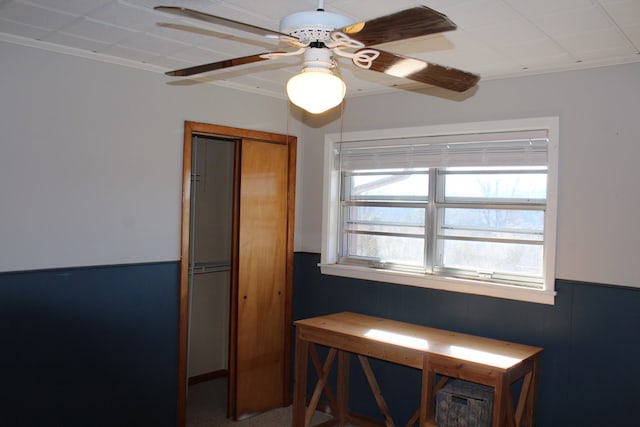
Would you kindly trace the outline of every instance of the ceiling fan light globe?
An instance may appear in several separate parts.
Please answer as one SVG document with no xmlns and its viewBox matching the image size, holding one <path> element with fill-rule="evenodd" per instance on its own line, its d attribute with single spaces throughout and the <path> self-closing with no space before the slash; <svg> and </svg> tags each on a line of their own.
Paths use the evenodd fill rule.
<svg viewBox="0 0 640 427">
<path fill-rule="evenodd" d="M 320 114 L 340 104 L 344 98 L 346 91 L 346 87 L 343 81 L 329 70 L 323 69 L 307 69 L 296 75 L 289 80 L 287 84 L 287 93 L 290 101 L 299 107 L 313 114 Z"/>
</svg>

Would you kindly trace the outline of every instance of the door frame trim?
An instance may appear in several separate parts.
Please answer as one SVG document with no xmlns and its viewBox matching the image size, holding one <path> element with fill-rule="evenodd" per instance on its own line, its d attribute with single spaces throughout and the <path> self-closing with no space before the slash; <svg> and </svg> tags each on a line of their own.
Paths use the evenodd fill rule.
<svg viewBox="0 0 640 427">
<path fill-rule="evenodd" d="M 288 182 L 289 188 L 287 238 L 287 254 L 285 304 L 285 321 L 288 326 L 292 324 L 293 247 L 294 243 L 295 187 L 296 155 L 297 137 L 288 135 L 189 121 L 184 121 L 182 193 L 180 261 L 180 268 L 178 302 L 178 376 L 177 405 L 178 427 L 186 427 L 188 372 L 189 286 L 189 245 L 191 198 L 192 148 L 192 139 L 194 135 L 218 136 L 227 139 L 250 139 L 289 146 L 289 173 Z M 285 327 L 285 374 L 290 375 L 290 364 L 291 334 L 289 329 Z M 283 399 L 289 405 L 291 400 L 290 378 L 284 380 Z M 235 367 L 231 360 L 233 346 L 229 345 L 229 378 L 234 373 Z M 238 183 L 234 181 L 234 229 L 237 212 L 235 202 Z M 235 332 L 232 319 L 230 323 L 230 340 L 234 339 Z M 231 318 L 233 319 L 235 307 L 230 307 Z M 238 286 L 232 281 L 232 288 L 230 295 L 234 293 L 233 287 Z M 229 406 L 229 414 L 233 409 Z M 233 399 L 228 399 L 229 405 Z"/>
</svg>

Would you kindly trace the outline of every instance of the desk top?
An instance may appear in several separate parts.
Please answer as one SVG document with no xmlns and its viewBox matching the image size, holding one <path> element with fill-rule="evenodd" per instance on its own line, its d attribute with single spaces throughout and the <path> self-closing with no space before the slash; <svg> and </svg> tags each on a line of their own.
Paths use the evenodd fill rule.
<svg viewBox="0 0 640 427">
<path fill-rule="evenodd" d="M 542 348 L 459 333 L 359 314 L 346 312 L 295 321 L 296 327 L 309 328 L 338 334 L 348 339 L 355 339 L 368 340 L 411 350 L 443 356 L 502 369 L 508 369 L 543 352 Z"/>
</svg>

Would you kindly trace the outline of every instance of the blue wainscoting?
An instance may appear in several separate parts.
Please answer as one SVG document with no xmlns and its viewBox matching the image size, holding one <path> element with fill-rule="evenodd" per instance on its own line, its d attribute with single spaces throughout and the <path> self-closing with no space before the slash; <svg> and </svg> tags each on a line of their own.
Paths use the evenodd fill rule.
<svg viewBox="0 0 640 427">
<path fill-rule="evenodd" d="M 375 282 L 321 275 L 317 266 L 320 260 L 318 253 L 295 253 L 293 319 L 305 318 L 341 311 L 351 311 L 429 326 L 539 346 L 545 349 L 542 359 L 537 406 L 537 425 L 541 427 L 600 426 L 623 426 L 638 425 L 637 401 L 640 384 L 640 289 L 558 280 L 556 304 L 552 306 Z M 418 406 L 420 383 L 418 371 L 383 362 L 376 361 L 372 366 L 397 424 L 404 425 Z M 363 376 L 355 363 L 352 369 L 350 407 L 357 412 L 379 418 L 377 408 Z"/>
<path fill-rule="evenodd" d="M 158 263 L 32 271 L 0 274 L 0 321 L 2 349 L 0 355 L 2 370 L 0 377 L 0 426 L 66 426 L 155 426 L 175 426 L 177 421 L 177 351 L 179 262 Z"/>
<path fill-rule="evenodd" d="M 29 426 L 176 426 L 177 391 L 178 262 L 159 263 L 0 273 L 0 367 L 0 426 L 18 427 Z M 640 289 L 557 280 L 557 304 L 550 306 L 321 275 L 318 268 L 319 254 L 295 253 L 293 315 L 297 319 L 346 310 L 544 347 L 538 399 L 538 427 L 635 425 L 640 367 Z M 417 407 L 420 383 L 418 371 L 374 360 L 372 366 L 398 425 L 406 422 Z M 363 375 L 353 366 L 351 385 L 350 407 L 361 413 L 377 417 L 376 407 Z"/>
</svg>

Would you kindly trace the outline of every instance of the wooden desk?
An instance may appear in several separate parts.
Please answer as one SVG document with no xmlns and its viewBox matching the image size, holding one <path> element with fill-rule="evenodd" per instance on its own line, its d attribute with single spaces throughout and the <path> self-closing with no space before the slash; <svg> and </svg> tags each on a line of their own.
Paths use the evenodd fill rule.
<svg viewBox="0 0 640 427">
<path fill-rule="evenodd" d="M 295 375 L 293 413 L 293 427 L 308 427 L 320 397 L 324 393 L 334 418 L 322 425 L 330 426 L 359 425 L 365 426 L 376 425 L 361 419 L 348 412 L 348 400 L 349 353 L 355 353 L 360 361 L 384 419 L 383 425 L 388 427 L 395 426 L 367 359 L 371 357 L 422 370 L 421 406 L 407 426 L 413 426 L 418 420 L 421 427 L 435 426 L 435 394 L 445 383 L 448 378 L 458 378 L 494 387 L 493 427 L 530 427 L 534 425 L 534 411 L 537 381 L 538 359 L 543 350 L 535 347 L 447 331 L 352 313 L 345 312 L 296 321 Z M 307 408 L 307 376 L 309 355 L 318 374 L 318 381 Z M 337 387 L 335 397 L 326 380 L 336 355 L 338 359 Z M 313 344 L 326 345 L 330 350 L 323 365 L 320 360 Z M 523 380 L 515 408 L 510 386 L 519 379 Z M 440 381 L 436 383 L 437 375 L 441 375 Z"/>
</svg>

